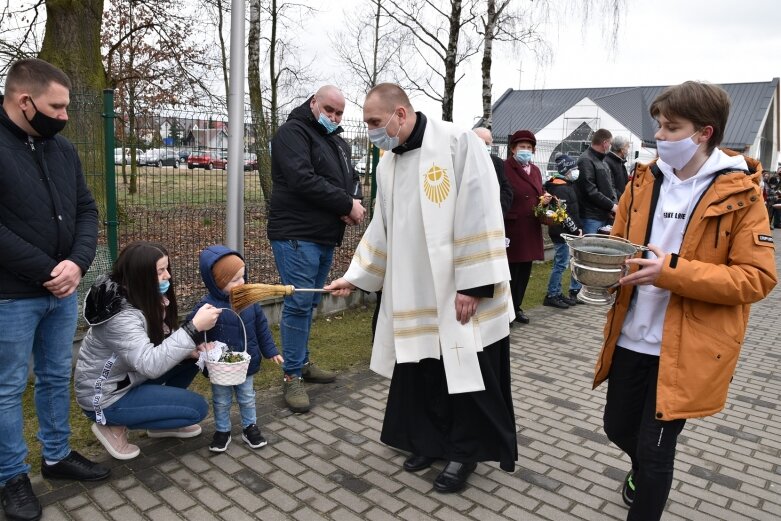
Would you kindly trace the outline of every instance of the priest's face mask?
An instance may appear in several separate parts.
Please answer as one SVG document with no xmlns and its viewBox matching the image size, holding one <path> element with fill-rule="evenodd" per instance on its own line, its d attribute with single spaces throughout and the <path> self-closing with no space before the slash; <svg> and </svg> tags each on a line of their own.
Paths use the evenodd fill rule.
<svg viewBox="0 0 781 521">
<path fill-rule="evenodd" d="M 381 103 L 375 103 L 379 100 L 371 99 L 364 105 L 364 120 L 368 127 L 368 136 L 370 140 L 374 145 L 383 150 L 391 150 L 400 144 L 400 133 L 406 121 L 406 108 L 397 106 L 393 112 L 388 113 Z"/>
</svg>

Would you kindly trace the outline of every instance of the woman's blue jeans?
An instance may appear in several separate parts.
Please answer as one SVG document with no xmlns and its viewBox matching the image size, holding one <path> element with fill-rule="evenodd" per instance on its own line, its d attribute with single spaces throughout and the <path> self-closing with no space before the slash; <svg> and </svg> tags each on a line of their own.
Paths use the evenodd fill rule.
<svg viewBox="0 0 781 521">
<path fill-rule="evenodd" d="M 0 485 L 20 474 L 29 472 L 30 466 L 24 462 L 28 452 L 23 433 L 22 396 L 28 384 L 29 362 L 32 354 L 35 379 L 34 401 L 39 423 L 37 436 L 42 446 L 42 458 L 58 462 L 70 453 L 69 439 L 70 433 L 69 416 L 73 342 L 77 318 L 77 295 L 75 293 L 61 300 L 53 295 L 32 298 L 14 299 L 0 299 L 0 411 Z"/>
<path fill-rule="evenodd" d="M 179 364 L 157 379 L 149 380 L 127 392 L 124 396 L 103 410 L 107 425 L 115 425 L 126 426 L 130 429 L 172 429 L 197 424 L 208 415 L 208 404 L 202 396 L 186 389 L 198 371 L 197 366 L 189 360 Z M 85 415 L 94 421 L 95 417 L 94 411 L 84 410 Z"/>
<path fill-rule="evenodd" d="M 300 288 L 322 288 L 325 284 L 333 259 L 333 247 L 317 243 L 294 240 L 270 241 L 276 264 L 282 283 Z M 302 368 L 309 360 L 308 343 L 313 312 L 319 304 L 320 293 L 298 292 L 285 297 L 281 317 L 280 328 L 284 361 L 283 370 L 285 374 L 300 377 Z"/>
<path fill-rule="evenodd" d="M 247 376 L 246 380 L 242 383 L 234 386 L 212 385 L 212 396 L 216 431 L 227 432 L 231 431 L 231 423 L 230 414 L 233 395 L 235 393 L 241 417 L 242 425 L 242 429 L 256 423 L 256 412 L 254 383 L 252 376 Z"/>
</svg>

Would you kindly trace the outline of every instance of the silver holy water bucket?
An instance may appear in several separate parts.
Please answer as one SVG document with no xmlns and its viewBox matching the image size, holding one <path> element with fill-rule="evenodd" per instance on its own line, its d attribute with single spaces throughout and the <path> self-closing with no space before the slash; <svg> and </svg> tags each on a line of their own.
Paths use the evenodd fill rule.
<svg viewBox="0 0 781 521">
<path fill-rule="evenodd" d="M 569 246 L 571 257 L 570 266 L 573 277 L 584 286 L 577 295 L 578 300 L 588 304 L 605 305 L 611 305 L 614 301 L 616 295 L 608 290 L 617 286 L 619 279 L 628 273 L 628 268 L 624 264 L 627 259 L 634 257 L 637 253 L 649 249 L 644 246 L 636 245 L 625 239 L 619 237 L 595 234 L 588 234 L 581 236 L 561 234 Z"/>
</svg>

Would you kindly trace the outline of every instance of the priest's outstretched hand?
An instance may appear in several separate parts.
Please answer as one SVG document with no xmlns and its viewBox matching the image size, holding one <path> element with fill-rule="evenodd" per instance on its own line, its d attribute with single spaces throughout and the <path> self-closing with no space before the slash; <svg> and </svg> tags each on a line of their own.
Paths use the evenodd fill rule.
<svg viewBox="0 0 781 521">
<path fill-rule="evenodd" d="M 344 278 L 340 278 L 323 287 L 325 290 L 330 291 L 333 296 L 340 297 L 347 297 L 356 287 L 345 279 Z"/>
</svg>

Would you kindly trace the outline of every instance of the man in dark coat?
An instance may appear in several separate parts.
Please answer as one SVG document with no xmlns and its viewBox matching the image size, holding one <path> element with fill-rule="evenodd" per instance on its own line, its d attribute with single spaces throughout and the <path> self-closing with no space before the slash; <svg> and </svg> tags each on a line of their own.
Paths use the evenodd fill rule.
<svg viewBox="0 0 781 521">
<path fill-rule="evenodd" d="M 627 156 L 630 144 L 628 140 L 621 136 L 614 136 L 613 140 L 611 144 L 609 153 L 605 157 L 605 161 L 610 169 L 617 201 L 619 200 L 625 189 L 628 179 L 628 173 L 626 167 Z"/>
<path fill-rule="evenodd" d="M 611 146 L 612 135 L 607 129 L 599 129 L 593 134 L 591 146 L 581 154 L 577 162 L 577 166 L 580 173 L 577 183 L 580 208 L 580 213 L 584 234 L 595 234 L 602 227 L 610 223 L 617 209 L 617 202 L 612 175 L 609 168 L 605 162 L 605 158 Z"/>
<path fill-rule="evenodd" d="M 361 203 L 360 180 L 351 163 L 349 146 L 339 135 L 342 130 L 340 126 L 345 104 L 341 91 L 333 86 L 324 86 L 304 103 L 292 111 L 286 123 L 281 126 L 272 140 L 272 190 L 267 231 L 282 283 L 300 288 L 322 288 L 331 266 L 335 246 L 341 244 L 346 224 L 353 225 L 363 221 L 366 212 Z M 292 412 L 307 412 L 311 405 L 301 379 L 317 383 L 333 382 L 336 376 L 313 365 L 309 359 L 308 345 L 312 314 L 319 301 L 319 293 L 297 292 L 285 298 L 280 325 L 282 341 L 285 401 Z"/>
<path fill-rule="evenodd" d="M 72 346 L 78 313 L 77 286 L 95 257 L 98 226 L 96 205 L 87 187 L 76 148 L 59 134 L 67 122 L 71 82 L 61 70 L 42 60 L 26 59 L 12 64 L 7 75 L 0 113 L 0 292 L 0 352 L 4 356 L 0 365 L 0 379 L 3 383 L 0 431 L 0 482 L 3 508 L 7 519 L 39 520 L 43 512 L 27 477 L 30 467 L 25 461 L 27 450 L 23 434 L 22 396 L 28 381 L 28 363 L 33 354 L 35 379 L 35 410 L 39 420 L 38 437 L 42 445 L 41 475 L 46 478 L 85 480 L 99 480 L 109 476 L 109 469 L 93 463 L 69 447 L 69 419 Z"/>
<path fill-rule="evenodd" d="M 472 129 L 486 145 L 495 169 L 500 189 L 500 202 L 503 214 L 506 214 L 512 204 L 513 194 L 513 190 L 504 173 L 504 162 L 500 157 L 492 152 L 493 137 L 489 129 L 482 127 Z"/>
</svg>

